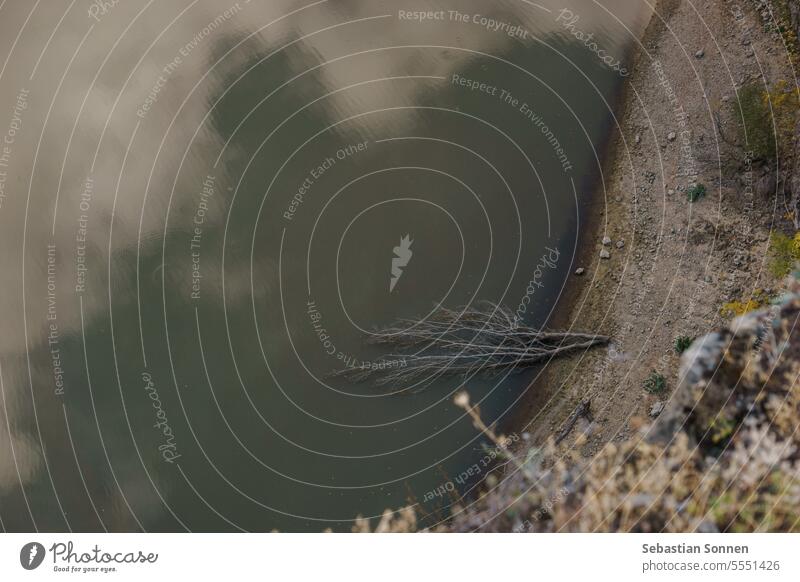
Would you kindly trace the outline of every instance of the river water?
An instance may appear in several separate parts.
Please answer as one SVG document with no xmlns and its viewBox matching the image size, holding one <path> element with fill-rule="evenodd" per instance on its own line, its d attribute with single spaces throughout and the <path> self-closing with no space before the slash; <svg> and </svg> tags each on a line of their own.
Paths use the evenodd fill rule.
<svg viewBox="0 0 800 582">
<path fill-rule="evenodd" d="M 332 371 L 379 362 L 384 352 L 364 341 L 373 330 L 402 318 L 422 319 L 439 305 L 454 308 L 486 299 L 505 305 L 531 325 L 545 325 L 570 278 L 587 200 L 594 193 L 630 46 L 650 15 L 644 6 L 625 0 L 553 2 L 542 0 L 398 2 L 385 0 L 258 1 L 98 2 L 8 2 L 0 10 L 0 251 L 3 279 L 0 307 L 0 526 L 9 531 L 349 530 L 356 515 L 372 516 L 411 503 L 432 523 L 447 515 L 447 506 L 485 475 L 485 442 L 451 398 L 466 380 L 439 376 L 417 388 L 333 379 Z M 528 373 L 467 379 L 465 385 L 486 422 L 511 434 L 505 423 L 534 376 Z"/>
</svg>

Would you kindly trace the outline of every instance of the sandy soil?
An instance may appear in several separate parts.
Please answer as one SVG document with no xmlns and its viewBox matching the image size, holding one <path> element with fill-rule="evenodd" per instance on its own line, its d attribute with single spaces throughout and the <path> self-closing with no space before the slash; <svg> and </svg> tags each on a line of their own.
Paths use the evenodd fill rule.
<svg viewBox="0 0 800 582">
<path fill-rule="evenodd" d="M 786 50 L 777 34 L 766 31 L 751 2 L 665 0 L 661 2 L 638 47 L 621 110 L 618 129 L 612 138 L 602 185 L 581 242 L 582 256 L 575 266 L 585 268 L 585 274 L 571 276 L 571 295 L 562 300 L 572 308 L 561 313 L 554 327 L 596 331 L 614 337 L 612 346 L 552 362 L 531 388 L 512 425 L 518 432 L 527 431 L 534 445 L 555 434 L 580 402 L 590 398 L 594 421 L 582 420 L 560 446 L 571 447 L 581 430 L 591 435 L 580 451 L 592 456 L 606 441 L 626 439 L 659 400 L 667 402 L 678 381 L 678 358 L 673 342 L 677 336 L 699 337 L 729 317 L 720 314 L 723 303 L 748 297 L 757 288 L 775 294 L 778 284 L 767 271 L 767 249 L 770 231 L 786 222 L 773 176 L 748 163 L 743 150 L 727 144 L 738 135 L 735 117 L 736 89 L 753 80 L 794 79 Z M 657 396 L 644 391 L 643 381 L 654 371 L 666 376 L 667 389 Z M 707 186 L 706 197 L 690 204 L 686 191 L 695 180 Z M 611 254 L 609 259 L 600 259 L 602 249 Z"/>
</svg>

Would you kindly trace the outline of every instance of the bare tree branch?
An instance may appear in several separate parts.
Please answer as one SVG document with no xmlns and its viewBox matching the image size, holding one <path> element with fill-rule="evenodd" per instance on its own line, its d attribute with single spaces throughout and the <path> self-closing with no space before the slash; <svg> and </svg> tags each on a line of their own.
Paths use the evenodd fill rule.
<svg viewBox="0 0 800 582">
<path fill-rule="evenodd" d="M 390 353 L 370 367 L 350 367 L 331 373 L 331 377 L 344 377 L 354 381 L 373 379 L 378 385 L 395 384 L 405 385 L 419 380 L 425 384 L 442 375 L 467 375 L 477 373 L 497 374 L 510 369 L 518 371 L 547 360 L 608 343 L 611 338 L 591 333 L 553 331 L 520 325 L 512 311 L 489 302 L 484 302 L 474 307 L 456 310 L 441 308 L 424 320 L 401 319 L 393 325 L 375 332 L 368 340 L 369 344 L 391 346 L 398 349 L 400 353 Z"/>
</svg>

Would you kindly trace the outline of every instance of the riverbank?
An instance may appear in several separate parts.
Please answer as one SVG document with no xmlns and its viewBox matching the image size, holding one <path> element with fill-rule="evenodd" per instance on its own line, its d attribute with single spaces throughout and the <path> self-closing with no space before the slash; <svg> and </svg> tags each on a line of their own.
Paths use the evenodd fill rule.
<svg viewBox="0 0 800 582">
<path fill-rule="evenodd" d="M 779 211 L 777 181 L 768 169 L 754 167 L 744 148 L 732 148 L 726 141 L 736 134 L 736 95 L 746 85 L 764 80 L 769 87 L 793 77 L 789 57 L 779 35 L 768 30 L 754 6 L 725 1 L 696 10 L 689 2 L 662 0 L 636 49 L 618 120 L 605 163 L 603 181 L 582 230 L 581 248 L 575 267 L 584 269 L 584 275 L 573 275 L 562 304 L 567 306 L 551 324 L 561 329 L 590 330 L 614 338 L 610 349 L 593 351 L 551 362 L 533 385 L 511 424 L 514 432 L 529 432 L 533 444 L 541 445 L 558 432 L 575 409 L 585 400 L 591 401 L 592 421 L 582 418 L 560 446 L 566 451 L 575 447 L 575 439 L 581 437 L 580 453 L 589 458 L 608 442 L 626 440 L 644 420 L 658 415 L 678 383 L 679 338 L 696 338 L 725 323 L 735 311 L 724 307 L 746 305 L 751 297 L 775 296 L 782 280 L 768 270 L 768 247 L 772 231 L 787 228 L 789 220 Z M 688 198 L 694 184 L 705 185 L 706 195 L 693 203 Z M 655 377 L 664 379 L 664 389 L 647 390 Z"/>
<path fill-rule="evenodd" d="M 604 168 L 604 179 L 582 234 L 581 245 L 565 306 L 551 326 L 569 330 L 590 330 L 612 337 L 611 346 L 552 361 L 532 386 L 507 434 L 523 434 L 502 471 L 490 476 L 477 499 L 463 500 L 440 530 L 542 532 L 635 531 L 639 532 L 796 531 L 800 520 L 797 484 L 800 480 L 800 381 L 800 338 L 800 278 L 785 277 L 800 258 L 800 100 L 796 92 L 800 9 L 781 1 L 737 3 L 725 1 L 699 8 L 683 0 L 662 0 L 640 41 Z M 407 508 L 394 517 L 388 512 L 377 528 L 383 531 L 416 530 L 413 509 Z"/>
</svg>

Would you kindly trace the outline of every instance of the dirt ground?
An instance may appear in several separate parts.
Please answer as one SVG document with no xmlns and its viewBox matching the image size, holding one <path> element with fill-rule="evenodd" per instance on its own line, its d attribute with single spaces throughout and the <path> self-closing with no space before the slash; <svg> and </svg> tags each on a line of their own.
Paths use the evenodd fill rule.
<svg viewBox="0 0 800 582">
<path fill-rule="evenodd" d="M 603 183 L 587 223 L 582 227 L 581 254 L 578 264 L 586 272 L 570 277 L 571 295 L 561 299 L 572 310 L 563 310 L 552 327 L 594 331 L 612 336 L 613 345 L 551 362 L 535 381 L 511 425 L 515 432 L 529 432 L 529 444 L 541 443 L 558 432 L 581 401 L 590 399 L 593 422 L 582 418 L 560 446 L 571 448 L 578 433 L 585 432 L 590 436 L 580 452 L 589 457 L 608 441 L 626 439 L 643 419 L 658 414 L 658 401 L 668 401 L 678 382 L 678 355 L 673 344 L 678 336 L 699 337 L 731 317 L 720 310 L 727 301 L 746 300 L 759 290 L 774 296 L 780 284 L 767 270 L 767 249 L 772 229 L 787 227 L 786 209 L 776 191 L 776 176 L 751 163 L 743 148 L 730 145 L 737 135 L 737 91 L 746 83 L 766 79 L 769 85 L 781 79 L 796 83 L 787 50 L 777 34 L 766 29 L 752 2 L 666 0 L 660 4 L 639 44 L 604 170 Z M 666 377 L 666 390 L 656 395 L 644 390 L 644 381 L 654 371 Z M 706 185 L 706 196 L 691 204 L 686 191 L 696 182 Z M 604 250 L 611 258 L 599 258 Z"/>
</svg>

